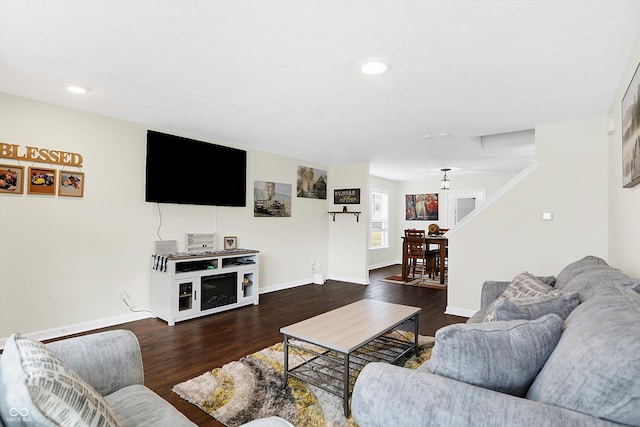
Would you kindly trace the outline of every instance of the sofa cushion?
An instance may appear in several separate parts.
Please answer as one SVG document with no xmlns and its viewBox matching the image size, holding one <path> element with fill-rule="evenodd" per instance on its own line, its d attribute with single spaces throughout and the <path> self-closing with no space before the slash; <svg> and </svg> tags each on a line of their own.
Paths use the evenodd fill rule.
<svg viewBox="0 0 640 427">
<path fill-rule="evenodd" d="M 562 332 L 563 322 L 557 315 L 551 314 L 532 321 L 522 320 L 488 322 L 472 324 L 456 324 L 443 327 L 436 332 L 435 343 L 431 357 L 424 369 L 432 373 L 486 388 L 523 397 L 531 384 L 553 350 Z"/>
<path fill-rule="evenodd" d="M 504 299 L 509 299 L 513 301 L 521 301 L 530 303 L 557 297 L 562 296 L 562 292 L 558 291 L 535 276 L 525 271 L 525 272 L 518 274 L 506 288 L 500 296 L 488 306 L 485 315 L 485 321 L 501 320 L 496 317 L 496 308 L 502 303 Z"/>
<path fill-rule="evenodd" d="M 631 289 L 619 286 L 597 288 L 591 297 L 577 307 L 566 320 L 565 329 L 554 351 L 527 394 L 527 398 L 554 405 L 624 424 L 637 425 L 640 419 L 640 327 L 640 295 Z"/>
<path fill-rule="evenodd" d="M 600 258 L 595 256 L 585 256 L 585 257 L 566 266 L 557 276 L 555 286 L 556 289 L 563 289 L 569 281 L 577 275 L 596 266 L 608 266 L 607 262 Z"/>
<path fill-rule="evenodd" d="M 604 286 L 623 286 L 632 288 L 636 291 L 640 291 L 640 280 L 629 276 L 620 270 L 607 265 L 596 265 L 574 276 L 563 288 L 563 292 L 575 292 L 579 293 L 581 302 L 587 300 L 593 293 Z"/>
<path fill-rule="evenodd" d="M 547 314 L 556 314 L 564 320 L 579 305 L 580 301 L 578 293 L 562 294 L 558 295 L 554 294 L 543 294 L 536 297 L 517 299 L 502 297 L 497 300 L 494 306 L 495 320 L 499 321 L 520 319 L 531 320 L 541 317 Z"/>
<path fill-rule="evenodd" d="M 41 343 L 15 334 L 6 341 L 0 364 L 2 375 L 2 402 L 0 409 L 5 420 L 10 420 L 12 426 L 31 425 L 56 426 L 62 425 L 103 426 L 118 426 L 116 418 L 102 396 L 76 374 L 65 366 L 61 360 Z M 13 409 L 20 414 L 5 413 Z"/>
<path fill-rule="evenodd" d="M 118 420 L 120 427 L 153 427 L 160 426 L 183 427 L 196 426 L 187 417 L 177 410 L 167 401 L 162 398 L 145 386 L 140 384 L 135 384 L 120 389 L 106 396 L 105 399 L 111 407 Z"/>
</svg>

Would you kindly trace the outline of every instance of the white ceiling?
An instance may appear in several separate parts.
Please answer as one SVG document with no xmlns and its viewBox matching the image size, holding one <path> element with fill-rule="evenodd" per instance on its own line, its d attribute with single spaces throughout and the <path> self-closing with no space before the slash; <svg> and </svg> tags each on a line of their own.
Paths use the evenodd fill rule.
<svg viewBox="0 0 640 427">
<path fill-rule="evenodd" d="M 445 167 L 463 168 L 457 174 L 519 171 L 534 158 L 533 144 L 518 139 L 480 144 L 480 136 L 532 129 L 539 124 L 606 115 L 640 27 L 640 0 L 219 0 L 0 0 L 0 91 L 143 124 L 151 128 L 240 147 L 267 151 L 326 165 L 370 161 L 372 174 L 396 180 L 422 179 L 435 174 L 428 171 Z M 381 76 L 365 76 L 358 69 L 363 60 L 370 57 L 385 58 L 390 69 Z M 65 91 L 67 84 L 85 85 L 91 91 L 82 97 Z M 442 131 L 449 134 L 448 139 L 437 137 Z"/>
</svg>

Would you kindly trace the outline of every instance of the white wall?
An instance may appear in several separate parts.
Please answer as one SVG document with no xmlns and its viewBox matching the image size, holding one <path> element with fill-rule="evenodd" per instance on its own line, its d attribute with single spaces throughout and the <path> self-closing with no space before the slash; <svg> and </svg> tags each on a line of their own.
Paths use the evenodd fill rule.
<svg viewBox="0 0 640 427">
<path fill-rule="evenodd" d="M 220 240 L 223 235 L 237 236 L 239 246 L 261 250 L 260 290 L 270 290 L 312 282 L 311 262 L 318 260 L 326 269 L 329 263 L 328 236 L 331 231 L 328 210 L 329 200 L 295 198 L 297 165 L 311 166 L 327 170 L 327 166 L 304 163 L 298 160 L 256 151 L 248 151 L 248 203 L 246 208 L 234 208 L 144 203 L 144 170 L 147 127 L 7 95 L 0 94 L 0 141 L 11 144 L 56 149 L 79 153 L 84 157 L 85 189 L 83 198 L 49 196 L 0 194 L 0 209 L 3 217 L 0 226 L 0 340 L 13 332 L 34 333 L 41 338 L 127 321 L 147 314 L 133 315 L 120 299 L 121 292 L 127 289 L 138 309 L 150 308 L 150 260 L 161 214 L 160 236 L 166 240 L 177 239 L 179 249 L 184 249 L 184 234 L 191 232 L 216 232 Z M 292 218 L 253 218 L 253 180 L 269 180 L 292 184 Z M 26 169 L 33 164 L 0 158 L 2 164 L 21 164 Z M 338 259 L 352 255 L 336 246 L 334 254 Z"/>
<path fill-rule="evenodd" d="M 607 119 L 603 117 L 536 127 L 536 156 L 539 166 L 533 172 L 454 234 L 449 241 L 449 264 L 448 313 L 468 315 L 479 308 L 481 287 L 484 280 L 510 280 L 517 274 L 525 270 L 538 275 L 556 275 L 565 265 L 586 255 L 594 255 L 606 258 L 608 252 L 607 229 L 607 165 L 604 160 L 607 154 Z M 545 210 L 553 213 L 553 221 L 542 221 L 541 216 Z"/>
<path fill-rule="evenodd" d="M 368 247 L 369 197 L 369 165 L 365 163 L 338 165 L 330 167 L 330 175 L 328 179 L 330 204 L 329 211 L 342 211 L 343 205 L 333 205 L 333 189 L 361 188 L 361 205 L 348 205 L 348 211 L 361 211 L 359 222 L 353 214 L 335 214 L 335 221 L 330 219 L 329 226 L 329 278 L 344 281 L 363 284 L 369 284 L 368 259 L 369 254 Z M 327 218 L 332 218 L 326 213 Z"/>
<path fill-rule="evenodd" d="M 640 222 L 637 215 L 640 211 L 640 185 L 628 189 L 622 188 L 622 167 L 621 102 L 627 88 L 640 61 L 640 34 L 630 55 L 628 64 L 623 74 L 609 112 L 610 117 L 615 130 L 613 134 L 609 136 L 608 154 L 609 162 L 608 208 L 609 218 L 608 224 L 609 234 L 609 262 L 618 268 L 635 277 L 640 277 L 640 264 L 638 255 L 640 251 Z"/>
</svg>

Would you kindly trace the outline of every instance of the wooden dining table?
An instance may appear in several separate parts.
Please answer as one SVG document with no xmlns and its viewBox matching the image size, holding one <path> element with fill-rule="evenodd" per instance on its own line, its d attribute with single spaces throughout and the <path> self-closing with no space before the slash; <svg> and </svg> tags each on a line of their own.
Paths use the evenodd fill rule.
<svg viewBox="0 0 640 427">
<path fill-rule="evenodd" d="M 442 235 L 436 236 L 431 236 L 427 235 L 424 240 L 425 244 L 425 250 L 429 251 L 429 247 L 432 243 L 439 246 L 440 267 L 439 270 L 441 284 L 445 284 L 445 261 L 447 254 L 448 239 Z M 402 236 L 403 242 L 402 275 L 403 281 L 407 282 L 407 265 L 408 261 L 407 252 L 408 252 L 406 239 Z"/>
</svg>

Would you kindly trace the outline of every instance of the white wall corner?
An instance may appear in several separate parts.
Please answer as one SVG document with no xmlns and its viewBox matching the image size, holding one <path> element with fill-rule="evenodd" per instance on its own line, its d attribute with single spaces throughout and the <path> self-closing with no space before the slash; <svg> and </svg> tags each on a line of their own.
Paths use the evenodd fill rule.
<svg viewBox="0 0 640 427">
<path fill-rule="evenodd" d="M 469 318 L 473 316 L 477 311 L 463 308 L 448 306 L 447 306 L 444 314 L 465 317 Z"/>
</svg>

